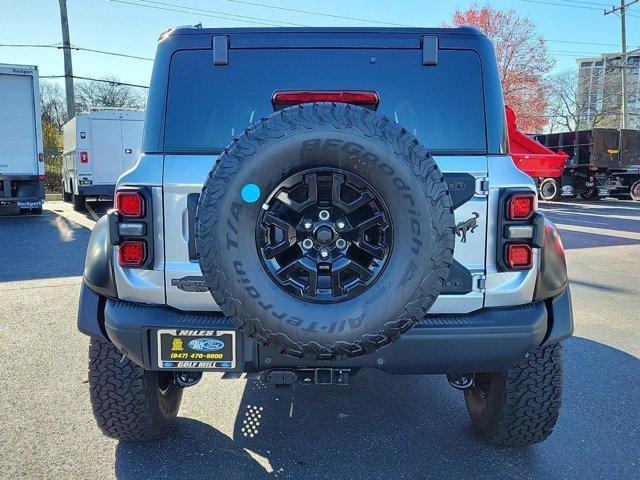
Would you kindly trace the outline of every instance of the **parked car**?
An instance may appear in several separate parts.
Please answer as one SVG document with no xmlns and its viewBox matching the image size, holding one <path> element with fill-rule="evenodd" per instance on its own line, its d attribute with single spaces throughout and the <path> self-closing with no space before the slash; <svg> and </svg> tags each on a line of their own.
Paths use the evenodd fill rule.
<svg viewBox="0 0 640 480">
<path fill-rule="evenodd" d="M 196 384 L 204 372 L 220 372 L 226 380 L 248 373 L 276 386 L 346 384 L 361 368 L 375 368 L 393 374 L 445 374 L 464 394 L 472 423 L 483 438 L 500 445 L 526 445 L 544 440 L 553 430 L 560 409 L 562 385 L 562 341 L 573 333 L 573 320 L 563 247 L 555 227 L 537 208 L 536 183 L 516 167 L 509 155 L 503 100 L 493 45 L 478 29 L 465 27 L 450 29 L 225 29 L 177 28 L 160 37 L 150 88 L 142 156 L 134 168 L 118 178 L 115 208 L 95 224 L 88 246 L 78 317 L 78 330 L 90 336 L 89 379 L 94 416 L 105 435 L 124 440 L 149 440 L 161 436 L 178 413 L 184 388 Z"/>
<path fill-rule="evenodd" d="M 144 112 L 119 109 L 102 109 L 75 116 L 63 126 L 63 140 L 64 144 L 62 173 L 63 197 L 65 201 L 71 201 L 76 210 L 84 210 L 87 197 L 112 200 L 117 179 L 125 171 L 131 168 L 139 157 L 141 146 L 144 121 Z"/>
<path fill-rule="evenodd" d="M 0 64 L 0 209 L 4 210 L 35 213 L 41 213 L 45 194 L 44 160 L 40 111 L 39 75 L 37 66 Z"/>
</svg>

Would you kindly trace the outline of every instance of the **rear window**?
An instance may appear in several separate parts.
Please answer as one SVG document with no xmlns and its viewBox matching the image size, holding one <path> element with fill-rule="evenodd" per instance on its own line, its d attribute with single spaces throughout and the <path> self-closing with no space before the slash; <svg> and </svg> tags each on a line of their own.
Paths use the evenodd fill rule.
<svg viewBox="0 0 640 480">
<path fill-rule="evenodd" d="M 230 50 L 229 66 L 213 67 L 211 50 L 183 50 L 175 52 L 171 59 L 164 143 L 165 151 L 210 151 L 224 148 L 249 125 L 274 111 L 271 101 L 274 92 L 280 90 L 375 90 L 380 96 L 378 111 L 410 131 L 432 152 L 482 153 L 486 151 L 485 124 L 480 58 L 474 51 L 441 49 L 436 67 L 422 66 L 420 50 L 345 49 L 261 49 L 257 50 Z"/>
</svg>

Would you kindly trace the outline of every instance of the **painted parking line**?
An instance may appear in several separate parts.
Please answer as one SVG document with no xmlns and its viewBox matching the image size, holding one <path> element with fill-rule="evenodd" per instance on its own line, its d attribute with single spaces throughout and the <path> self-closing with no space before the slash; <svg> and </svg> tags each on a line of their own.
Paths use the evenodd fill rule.
<svg viewBox="0 0 640 480">
<path fill-rule="evenodd" d="M 87 201 L 85 204 L 86 209 L 94 220 L 94 221 L 98 222 L 99 218 L 95 211 L 90 205 Z"/>
<path fill-rule="evenodd" d="M 610 236 L 611 237 L 616 237 L 634 240 L 640 240 L 640 233 L 633 232 L 599 228 L 584 226 L 572 225 L 566 224 L 556 223 L 556 227 L 561 230 L 565 230 L 583 233 L 602 235 Z"/>
</svg>

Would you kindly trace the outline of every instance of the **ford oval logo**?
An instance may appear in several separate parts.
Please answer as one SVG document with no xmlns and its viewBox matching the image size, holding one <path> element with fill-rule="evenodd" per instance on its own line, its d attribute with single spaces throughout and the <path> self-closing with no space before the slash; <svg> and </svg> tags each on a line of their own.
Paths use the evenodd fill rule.
<svg viewBox="0 0 640 480">
<path fill-rule="evenodd" d="M 209 352 L 221 350 L 224 346 L 224 343 L 221 341 L 216 339 L 200 338 L 196 338 L 188 342 L 188 346 L 190 349 L 202 352 Z"/>
</svg>

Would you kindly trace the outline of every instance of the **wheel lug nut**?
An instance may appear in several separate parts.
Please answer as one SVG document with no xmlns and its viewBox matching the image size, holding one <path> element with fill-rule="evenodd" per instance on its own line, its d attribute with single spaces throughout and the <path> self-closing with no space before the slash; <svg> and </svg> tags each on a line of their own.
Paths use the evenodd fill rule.
<svg viewBox="0 0 640 480">
<path fill-rule="evenodd" d="M 302 247 L 307 250 L 311 249 L 313 246 L 313 242 L 312 240 L 307 238 L 308 239 L 304 239 L 302 243 Z"/>
<path fill-rule="evenodd" d="M 307 219 L 303 221 L 303 227 L 307 230 L 311 230 L 313 226 L 313 222 L 311 220 Z"/>
<path fill-rule="evenodd" d="M 324 248 L 322 248 L 319 252 L 320 257 L 324 259 L 328 258 L 329 254 L 329 253 L 328 249 Z"/>
<path fill-rule="evenodd" d="M 341 238 L 336 241 L 336 247 L 341 250 L 345 249 L 347 245 L 346 241 L 343 239 Z"/>
<path fill-rule="evenodd" d="M 336 228 L 340 230 L 344 229 L 346 226 L 346 224 L 344 220 L 338 220 L 336 223 Z"/>
<path fill-rule="evenodd" d="M 327 210 L 323 210 L 319 212 L 319 219 L 323 221 L 325 221 L 329 220 L 330 216 L 330 214 Z"/>
</svg>

